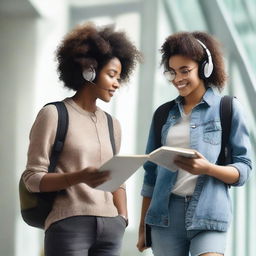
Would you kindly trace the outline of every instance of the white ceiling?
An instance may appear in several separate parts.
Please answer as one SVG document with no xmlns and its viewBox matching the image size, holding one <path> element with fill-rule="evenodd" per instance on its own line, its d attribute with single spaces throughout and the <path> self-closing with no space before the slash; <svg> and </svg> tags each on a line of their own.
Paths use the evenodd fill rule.
<svg viewBox="0 0 256 256">
<path fill-rule="evenodd" d="M 34 6 L 36 6 L 37 1 L 39 1 L 38 4 L 42 1 L 46 1 L 45 0 L 0 0 L 0 12 L 1 16 L 20 15 L 38 15 L 38 12 Z M 145 0 L 66 0 L 66 3 L 70 4 L 70 5 L 75 7 L 80 6 L 90 6 L 114 4 L 130 3 L 137 2 L 141 2 Z M 49 2 L 51 1 L 47 0 Z"/>
<path fill-rule="evenodd" d="M 112 4 L 116 4 L 136 2 L 140 2 L 143 0 L 68 0 L 69 3 L 73 6 L 83 6 L 96 5 L 100 5 L 105 4 L 103 5 Z"/>
<path fill-rule="evenodd" d="M 37 11 L 36 10 L 30 2 L 29 0 L 0 0 L 0 12 L 1 16 L 21 15 L 26 15 L 33 16 L 37 15 Z"/>
</svg>

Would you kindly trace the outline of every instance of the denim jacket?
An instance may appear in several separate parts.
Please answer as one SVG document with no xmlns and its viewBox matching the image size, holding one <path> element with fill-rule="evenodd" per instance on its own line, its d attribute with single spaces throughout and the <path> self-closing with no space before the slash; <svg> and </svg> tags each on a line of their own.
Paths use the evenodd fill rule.
<svg viewBox="0 0 256 256">
<path fill-rule="evenodd" d="M 187 230 L 209 230 L 226 231 L 230 223 L 232 212 L 228 185 L 213 177 L 206 175 L 199 175 L 195 189 L 186 212 L 186 219 L 185 221 Z M 200 103 L 192 109 L 190 124 L 190 148 L 194 149 L 203 154 L 208 161 L 212 163 L 216 163 L 220 152 L 222 131 L 220 121 L 219 107 L 221 96 L 215 93 L 212 88 L 208 88 Z M 141 193 L 142 196 L 151 198 L 151 202 L 145 218 L 145 223 L 165 227 L 169 225 L 169 200 L 173 185 L 175 184 L 177 176 L 177 170 L 173 172 L 148 161 L 144 165 L 145 172 L 143 185 Z M 249 136 L 245 120 L 244 113 L 238 100 L 234 97 L 231 129 L 229 141 L 229 145 L 231 148 L 231 161 L 230 165 L 236 168 L 239 173 L 239 180 L 231 186 L 242 186 L 247 180 L 251 170 L 251 148 Z M 166 140 L 169 129 L 178 121 L 181 116 L 181 107 L 182 99 L 180 96 L 175 99 L 176 103 L 170 111 L 166 122 L 162 128 L 162 144 L 166 146 Z M 153 128 L 151 124 L 146 153 L 149 153 L 156 149 Z"/>
</svg>

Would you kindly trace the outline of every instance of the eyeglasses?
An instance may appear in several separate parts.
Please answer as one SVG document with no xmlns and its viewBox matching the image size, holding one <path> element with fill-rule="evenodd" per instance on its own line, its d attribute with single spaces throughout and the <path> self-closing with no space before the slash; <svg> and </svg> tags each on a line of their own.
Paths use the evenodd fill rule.
<svg viewBox="0 0 256 256">
<path fill-rule="evenodd" d="M 164 75 L 169 82 L 173 82 L 175 79 L 177 75 L 177 74 L 178 73 L 173 70 L 166 70 L 165 72 L 164 70 Z M 180 74 L 182 78 L 183 79 L 187 79 L 189 77 L 189 73 L 194 69 L 197 67 L 193 67 L 189 69 L 187 68 L 185 68 L 177 72 L 181 73 Z"/>
</svg>

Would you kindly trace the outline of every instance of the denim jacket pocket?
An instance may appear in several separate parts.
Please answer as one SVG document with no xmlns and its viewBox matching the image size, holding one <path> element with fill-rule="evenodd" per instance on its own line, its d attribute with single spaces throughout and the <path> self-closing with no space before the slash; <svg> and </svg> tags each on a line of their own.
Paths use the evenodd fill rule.
<svg viewBox="0 0 256 256">
<path fill-rule="evenodd" d="M 221 143 L 221 137 L 222 131 L 220 121 L 216 121 L 212 120 L 214 121 L 210 121 L 204 124 L 203 131 L 203 139 L 204 141 L 213 145 L 217 145 Z"/>
</svg>

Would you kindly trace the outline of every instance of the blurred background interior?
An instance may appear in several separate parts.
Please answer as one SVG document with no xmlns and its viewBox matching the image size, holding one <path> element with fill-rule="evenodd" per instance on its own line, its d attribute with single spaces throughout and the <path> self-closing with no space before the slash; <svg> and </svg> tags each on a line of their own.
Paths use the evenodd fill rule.
<svg viewBox="0 0 256 256">
<path fill-rule="evenodd" d="M 129 84 L 122 88 L 109 105 L 99 101 L 100 106 L 118 118 L 121 122 L 123 135 L 121 154 L 144 154 L 152 113 L 158 105 L 175 97 L 178 93 L 164 79 L 160 65 L 160 46 L 168 35 L 177 31 L 204 30 L 214 35 L 222 42 L 229 76 L 228 85 L 224 93 L 237 96 L 245 108 L 253 146 L 253 162 L 255 163 L 256 129 L 256 56 L 255 52 L 256 32 L 256 0 L 43 0 L 0 0 L 0 114 L 1 118 L 0 125 L 1 161 L 0 179 L 0 256 L 42 256 L 43 232 L 25 225 L 20 216 L 18 194 L 18 181 L 26 163 L 29 130 L 38 111 L 46 102 L 59 100 L 72 95 L 72 91 L 67 91 L 58 80 L 54 52 L 64 34 L 76 25 L 85 21 L 92 21 L 99 25 L 115 23 L 117 28 L 126 31 L 131 39 L 144 54 L 144 63 L 138 67 Z M 254 171 L 247 185 L 240 188 L 232 189 L 234 219 L 229 235 L 227 256 L 256 256 L 256 199 L 256 177 Z M 143 175 L 142 167 L 127 182 L 128 202 L 130 223 L 124 238 L 122 256 L 152 255 L 150 250 L 140 253 L 136 250 L 137 232 L 140 215 L 140 206 L 141 200 L 140 191 Z"/>
</svg>

